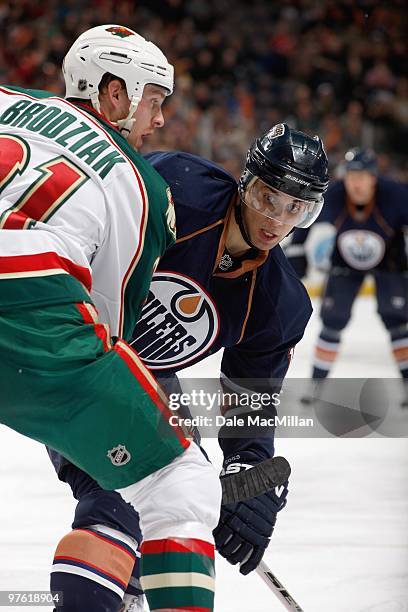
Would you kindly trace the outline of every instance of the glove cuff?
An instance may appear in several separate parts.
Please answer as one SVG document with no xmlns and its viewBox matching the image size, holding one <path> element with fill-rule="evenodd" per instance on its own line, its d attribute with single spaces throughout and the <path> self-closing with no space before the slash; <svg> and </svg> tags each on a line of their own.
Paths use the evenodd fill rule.
<svg viewBox="0 0 408 612">
<path fill-rule="evenodd" d="M 248 431 L 243 428 L 235 428 L 235 436 L 241 435 L 241 437 L 234 437 L 230 427 L 224 426 L 220 430 L 218 436 L 219 445 L 222 450 L 225 459 L 237 454 L 250 453 L 254 456 L 254 464 L 274 456 L 274 428 L 263 429 L 262 433 L 256 432 L 254 436 L 242 437 L 242 433 Z"/>
<path fill-rule="evenodd" d="M 224 457 L 223 466 L 221 477 L 240 472 L 244 470 L 249 469 L 264 459 L 255 451 L 245 451 L 243 452 L 237 452 L 237 453 L 227 457 Z"/>
<path fill-rule="evenodd" d="M 225 444 L 221 447 L 224 453 L 224 466 L 235 460 L 239 463 L 247 463 L 251 465 L 255 465 L 274 456 L 274 448 L 273 439 L 268 441 L 268 444 L 265 444 L 265 440 L 236 440 L 226 439 L 227 444 Z"/>
</svg>

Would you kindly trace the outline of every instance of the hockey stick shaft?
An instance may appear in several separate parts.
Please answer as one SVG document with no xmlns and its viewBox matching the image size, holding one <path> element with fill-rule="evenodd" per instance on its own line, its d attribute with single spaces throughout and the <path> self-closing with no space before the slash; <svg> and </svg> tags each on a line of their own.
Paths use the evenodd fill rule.
<svg viewBox="0 0 408 612">
<path fill-rule="evenodd" d="M 286 610 L 293 612 L 303 612 L 303 610 L 288 592 L 287 590 L 272 572 L 264 561 L 261 561 L 256 571 L 263 581 L 268 585 L 271 590 L 284 606 Z"/>
</svg>

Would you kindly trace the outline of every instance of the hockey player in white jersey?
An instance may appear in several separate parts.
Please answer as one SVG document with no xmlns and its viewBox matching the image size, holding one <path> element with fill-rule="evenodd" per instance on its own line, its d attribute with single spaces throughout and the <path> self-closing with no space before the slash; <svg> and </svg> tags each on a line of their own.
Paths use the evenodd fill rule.
<svg viewBox="0 0 408 612">
<path fill-rule="evenodd" d="M 91 29 L 79 37 L 66 56 L 64 70 L 67 92 L 65 100 L 43 92 L 0 87 L 0 348 L 1 422 L 55 449 L 91 475 L 113 497 L 116 490 L 140 512 L 145 539 L 157 548 L 158 570 L 148 581 L 157 580 L 156 598 L 151 610 L 190 609 L 213 610 L 213 529 L 217 523 L 220 500 L 219 480 L 213 468 L 177 426 L 170 425 L 167 401 L 156 382 L 127 343 L 148 292 L 151 276 L 159 257 L 174 240 L 174 212 L 170 190 L 157 172 L 132 149 L 164 122 L 161 106 L 173 87 L 173 70 L 159 48 L 123 26 L 107 25 Z M 125 541 L 120 531 L 91 524 L 81 531 L 81 550 L 97 540 L 100 545 L 93 563 L 102 583 L 110 580 L 119 593 L 130 576 L 140 538 L 138 530 Z M 181 555 L 163 554 L 176 543 L 183 558 L 185 584 L 173 581 Z M 78 545 L 74 530 L 61 549 L 61 564 Z M 67 601 L 62 610 L 93 610 L 93 601 L 82 600 L 78 606 Z M 106 559 L 107 544 L 114 542 L 118 557 Z M 172 516 L 167 511 L 168 489 L 176 502 L 171 504 Z M 165 589 L 159 575 L 167 576 Z M 183 473 L 182 487 L 178 474 Z"/>
</svg>

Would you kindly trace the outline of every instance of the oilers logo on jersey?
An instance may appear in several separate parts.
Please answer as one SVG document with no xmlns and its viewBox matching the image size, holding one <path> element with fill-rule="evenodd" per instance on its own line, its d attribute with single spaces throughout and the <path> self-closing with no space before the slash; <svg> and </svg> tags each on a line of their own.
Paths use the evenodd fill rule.
<svg viewBox="0 0 408 612">
<path fill-rule="evenodd" d="M 379 234 L 365 230 L 349 230 L 340 234 L 338 238 L 338 248 L 342 257 L 348 265 L 357 270 L 368 270 L 377 266 L 381 261 L 385 252 L 385 244 L 384 240 Z"/>
<path fill-rule="evenodd" d="M 184 366 L 202 354 L 207 352 L 216 339 L 219 328 L 219 320 L 216 308 L 210 296 L 192 279 L 182 274 L 171 272 L 156 272 L 153 277 L 148 297 L 135 330 L 133 346 L 148 367 L 159 370 Z"/>
</svg>

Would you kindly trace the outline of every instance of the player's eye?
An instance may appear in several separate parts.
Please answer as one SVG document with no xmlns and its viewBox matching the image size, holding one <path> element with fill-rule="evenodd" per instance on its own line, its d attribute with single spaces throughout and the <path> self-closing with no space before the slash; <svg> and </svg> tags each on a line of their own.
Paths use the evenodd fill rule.
<svg viewBox="0 0 408 612">
<path fill-rule="evenodd" d="M 268 191 L 269 192 L 264 192 L 262 196 L 262 201 L 263 199 L 264 204 L 271 206 L 275 206 L 277 202 L 278 198 L 272 193 Z"/>
<path fill-rule="evenodd" d="M 288 211 L 292 214 L 297 214 L 303 211 L 304 209 L 304 204 L 301 202 L 293 202 L 288 205 Z"/>
</svg>

